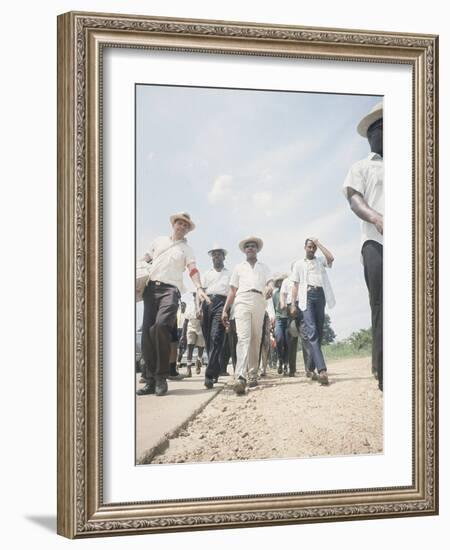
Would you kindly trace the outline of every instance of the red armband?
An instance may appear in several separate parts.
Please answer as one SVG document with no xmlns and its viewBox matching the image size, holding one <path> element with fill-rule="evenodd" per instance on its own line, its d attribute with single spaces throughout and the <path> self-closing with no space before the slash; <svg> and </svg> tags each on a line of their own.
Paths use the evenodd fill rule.
<svg viewBox="0 0 450 550">
<path fill-rule="evenodd" d="M 198 269 L 195 267 L 190 270 L 189 274 L 191 278 L 197 273 L 199 273 Z"/>
</svg>

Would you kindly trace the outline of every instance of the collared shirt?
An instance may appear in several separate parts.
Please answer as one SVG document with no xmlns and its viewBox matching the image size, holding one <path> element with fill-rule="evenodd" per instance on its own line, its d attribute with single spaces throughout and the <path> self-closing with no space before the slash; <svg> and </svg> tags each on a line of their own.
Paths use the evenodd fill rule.
<svg viewBox="0 0 450 550">
<path fill-rule="evenodd" d="M 146 254 L 146 258 L 150 257 L 152 261 L 149 272 L 149 280 L 158 281 L 178 287 L 181 293 L 184 293 L 183 274 L 186 266 L 195 261 L 195 257 L 192 249 L 187 243 L 187 239 L 182 239 L 174 242 L 170 236 L 162 236 L 155 239 L 150 246 L 150 250 Z"/>
<path fill-rule="evenodd" d="M 306 284 L 311 286 L 322 287 L 323 285 L 322 279 L 321 264 L 320 266 L 321 261 L 324 261 L 324 267 L 328 267 L 327 263 L 325 258 L 318 258 L 318 261 L 310 260 L 305 258 L 306 264 Z"/>
<path fill-rule="evenodd" d="M 344 195 L 348 198 L 348 188 L 351 188 L 360 193 L 368 205 L 381 214 L 384 215 L 384 167 L 383 158 L 376 153 L 371 152 L 368 157 L 357 162 L 352 165 L 348 173 L 343 186 Z M 361 220 L 361 245 L 368 240 L 373 240 L 383 245 L 383 235 L 379 233 L 374 224 Z"/>
<path fill-rule="evenodd" d="M 237 295 L 244 292 L 254 289 L 260 292 L 264 291 L 268 282 L 272 279 L 269 268 L 264 264 L 258 261 L 253 265 L 253 268 L 249 262 L 245 260 L 234 268 L 230 281 L 230 285 L 238 289 L 237 291 Z"/>
<path fill-rule="evenodd" d="M 231 272 L 224 267 L 221 271 L 217 271 L 216 269 L 212 268 L 203 274 L 202 281 L 203 287 L 206 288 L 206 293 L 210 295 L 214 294 L 218 295 L 227 296 L 230 289 L 230 284 Z"/>
<path fill-rule="evenodd" d="M 320 276 L 321 285 L 313 285 L 323 287 L 326 303 L 329 309 L 335 306 L 335 299 L 333 291 L 326 272 L 326 268 L 329 268 L 327 261 L 324 257 L 316 258 L 309 260 L 305 258 L 297 261 L 294 265 L 291 276 L 292 281 L 299 283 L 299 293 L 298 291 L 299 308 L 303 311 L 305 311 L 307 307 L 307 290 L 308 284 L 314 284 L 308 281 L 308 277 L 313 270 Z M 312 267 L 310 264 L 316 264 Z"/>
</svg>

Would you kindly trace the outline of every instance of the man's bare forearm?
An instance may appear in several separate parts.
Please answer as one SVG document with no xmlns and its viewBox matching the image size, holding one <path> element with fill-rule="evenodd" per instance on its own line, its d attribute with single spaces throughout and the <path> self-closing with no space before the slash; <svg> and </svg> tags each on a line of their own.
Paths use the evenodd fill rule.
<svg viewBox="0 0 450 550">
<path fill-rule="evenodd" d="M 383 215 L 378 212 L 370 207 L 360 193 L 356 192 L 356 191 L 349 188 L 348 195 L 348 201 L 350 205 L 352 211 L 362 220 L 373 224 L 379 232 L 381 234 L 383 234 Z"/>
<path fill-rule="evenodd" d="M 316 245 L 321 251 L 325 257 L 329 266 L 331 266 L 334 260 L 334 257 L 330 251 L 321 243 L 320 243 L 318 239 L 313 239 L 313 241 Z"/>
</svg>

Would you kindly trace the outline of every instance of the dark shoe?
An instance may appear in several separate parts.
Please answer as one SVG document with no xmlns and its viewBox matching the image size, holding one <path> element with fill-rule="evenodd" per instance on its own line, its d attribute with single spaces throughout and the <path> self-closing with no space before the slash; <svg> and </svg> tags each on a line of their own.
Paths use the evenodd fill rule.
<svg viewBox="0 0 450 550">
<path fill-rule="evenodd" d="M 140 396 L 144 395 L 155 394 L 155 382 L 156 381 L 152 380 L 151 381 L 147 383 L 144 387 L 136 391 L 136 395 Z"/>
<path fill-rule="evenodd" d="M 201 360 L 197 359 L 196 362 L 196 374 L 200 374 L 201 372 L 201 364 L 202 366 Z"/>
<path fill-rule="evenodd" d="M 309 371 L 311 372 L 310 378 L 312 381 L 316 381 L 320 378 L 319 377 L 315 371 Z"/>
<path fill-rule="evenodd" d="M 205 388 L 210 389 L 212 389 L 214 386 L 214 381 L 211 379 L 207 377 L 205 377 L 204 384 Z"/>
<path fill-rule="evenodd" d="M 188 365 L 187 368 L 187 372 L 186 376 L 187 378 L 191 378 L 192 376 L 192 369 L 191 365 Z"/>
<path fill-rule="evenodd" d="M 236 394 L 239 395 L 245 394 L 246 385 L 246 381 L 244 378 L 240 377 L 239 378 L 233 388 Z"/>
<path fill-rule="evenodd" d="M 283 374 L 283 370 L 282 366 L 279 366 L 277 371 L 279 375 Z"/>
<path fill-rule="evenodd" d="M 327 372 L 324 370 L 323 370 L 319 373 L 319 377 L 318 377 L 320 385 L 328 385 L 329 383 Z"/>
<path fill-rule="evenodd" d="M 290 371 L 289 373 L 289 377 L 295 377 L 295 371 Z"/>
<path fill-rule="evenodd" d="M 186 376 L 178 372 L 176 373 L 178 374 L 174 375 L 170 374 L 168 377 L 169 380 L 179 381 L 185 378 Z"/>
<path fill-rule="evenodd" d="M 259 385 L 258 384 L 258 383 L 256 379 L 254 380 L 250 380 L 248 386 L 249 388 L 253 388 Z"/>
<path fill-rule="evenodd" d="M 157 396 L 161 396 L 165 395 L 168 391 L 168 387 L 166 378 L 159 378 L 156 380 L 155 389 L 155 395 Z"/>
</svg>

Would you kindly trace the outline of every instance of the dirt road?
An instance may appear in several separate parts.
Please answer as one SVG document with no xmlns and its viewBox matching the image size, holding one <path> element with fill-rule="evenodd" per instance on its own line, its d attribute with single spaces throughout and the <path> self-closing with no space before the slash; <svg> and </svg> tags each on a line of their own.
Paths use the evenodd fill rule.
<svg viewBox="0 0 450 550">
<path fill-rule="evenodd" d="M 272 371 L 266 378 L 262 378 L 258 386 L 243 396 L 236 396 L 230 385 L 226 386 L 183 431 L 169 441 L 169 445 L 163 454 L 153 457 L 152 463 L 173 463 L 324 456 L 382 453 L 383 449 L 383 397 L 370 373 L 370 358 L 352 358 L 328 363 L 330 386 L 323 386 L 307 379 L 301 371 L 295 378 L 283 377 Z"/>
</svg>

